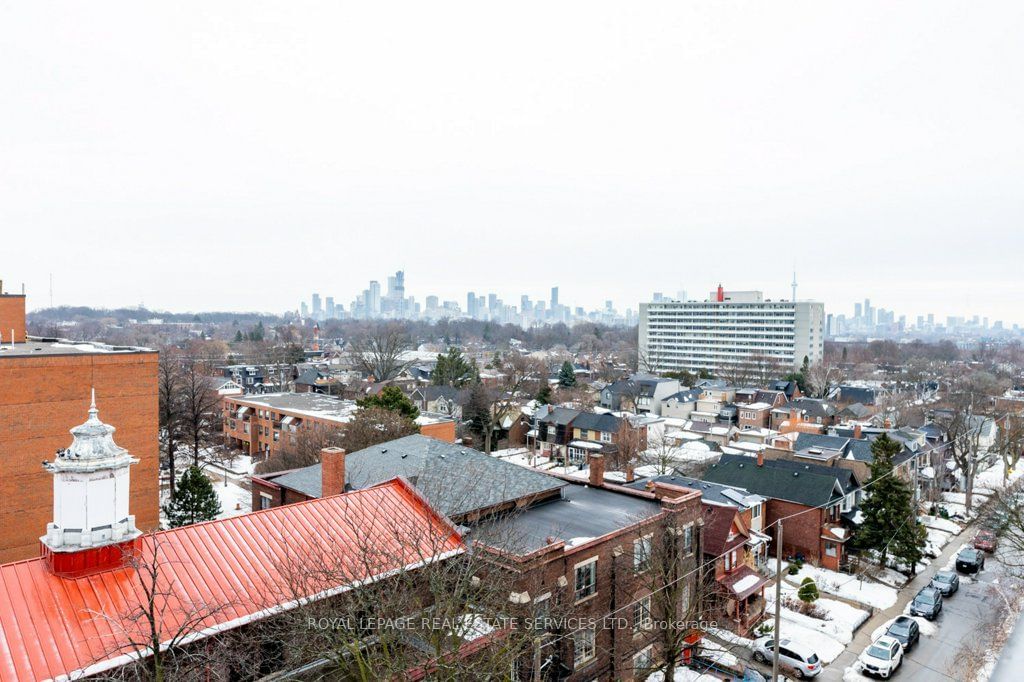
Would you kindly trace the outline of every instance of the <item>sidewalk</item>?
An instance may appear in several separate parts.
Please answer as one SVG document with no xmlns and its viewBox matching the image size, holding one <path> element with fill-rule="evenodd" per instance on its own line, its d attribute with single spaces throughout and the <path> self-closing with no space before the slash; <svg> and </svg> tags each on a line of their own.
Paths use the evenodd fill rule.
<svg viewBox="0 0 1024 682">
<path fill-rule="evenodd" d="M 856 632 L 853 640 L 842 654 L 824 669 L 818 679 L 823 680 L 843 680 L 845 669 L 855 663 L 860 652 L 872 642 L 871 636 L 874 631 L 891 619 L 904 613 L 906 607 L 920 589 L 928 585 L 933 575 L 948 563 L 951 558 L 960 550 L 965 538 L 973 537 L 976 527 L 973 523 L 966 526 L 959 536 L 954 536 L 938 558 L 932 559 L 927 570 L 920 573 L 899 590 L 899 595 L 896 603 L 887 609 L 876 611 Z"/>
</svg>

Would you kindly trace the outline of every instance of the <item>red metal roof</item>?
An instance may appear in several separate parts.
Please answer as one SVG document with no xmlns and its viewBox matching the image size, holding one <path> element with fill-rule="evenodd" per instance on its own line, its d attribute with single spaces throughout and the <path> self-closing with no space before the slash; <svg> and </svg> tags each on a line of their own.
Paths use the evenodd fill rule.
<svg viewBox="0 0 1024 682">
<path fill-rule="evenodd" d="M 462 551 L 462 540 L 449 521 L 438 513 L 403 479 L 395 479 L 376 487 L 143 536 L 139 541 L 139 556 L 144 560 L 157 556 L 160 591 L 169 595 L 161 612 L 166 642 L 188 616 L 196 617 L 195 604 L 206 604 L 200 625 L 190 631 L 205 634 L 238 626 L 277 610 L 296 597 L 336 593 L 357 581 L 375 578 L 390 570 L 419 565 L 425 558 L 443 556 Z M 123 567 L 76 578 L 62 578 L 50 572 L 42 558 L 0 565 L 0 681 L 43 680 L 69 675 L 87 668 L 94 673 L 118 664 L 117 657 L 135 650 L 129 644 L 144 634 L 129 616 L 142 605 L 142 584 L 134 567 Z M 289 562 L 311 556 L 322 557 L 325 548 L 339 561 L 331 567 L 346 579 L 302 588 L 310 594 L 296 594 Z M 367 561 L 367 552 L 374 552 L 374 561 Z"/>
</svg>

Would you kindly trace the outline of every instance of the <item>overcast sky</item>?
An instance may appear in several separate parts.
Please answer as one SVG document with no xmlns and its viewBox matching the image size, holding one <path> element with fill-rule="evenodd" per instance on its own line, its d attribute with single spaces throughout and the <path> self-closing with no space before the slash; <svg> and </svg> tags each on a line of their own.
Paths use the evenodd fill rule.
<svg viewBox="0 0 1024 682">
<path fill-rule="evenodd" d="M 452 3 L 298 2 L 52 3 L 33 1 L 0 3 L 0 277 L 10 291 L 26 282 L 30 309 L 48 305 L 48 275 L 54 273 L 54 304 L 138 305 L 175 310 L 286 310 L 316 290 L 347 304 L 367 283 L 402 267 L 410 294 L 463 300 L 467 288 L 515 299 L 560 285 L 563 302 L 593 306 L 609 298 L 625 309 L 659 291 L 704 295 L 718 283 L 786 297 L 795 264 L 802 298 L 823 299 L 829 312 L 850 312 L 857 298 L 903 313 L 976 314 L 1024 323 L 1024 2 L 1001 2 L 577 2 Z"/>
</svg>

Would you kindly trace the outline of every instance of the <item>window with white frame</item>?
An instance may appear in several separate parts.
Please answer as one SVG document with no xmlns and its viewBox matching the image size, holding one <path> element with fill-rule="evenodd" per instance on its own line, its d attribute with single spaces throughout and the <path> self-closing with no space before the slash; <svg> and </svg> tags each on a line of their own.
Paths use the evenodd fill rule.
<svg viewBox="0 0 1024 682">
<path fill-rule="evenodd" d="M 653 535 L 649 535 L 635 539 L 633 545 L 634 569 L 637 573 L 645 571 L 650 567 L 653 544 Z"/>
<path fill-rule="evenodd" d="M 650 629 L 652 625 L 651 606 L 651 596 L 649 595 L 635 602 L 633 606 L 633 623 L 634 633 L 639 633 Z"/>
<path fill-rule="evenodd" d="M 600 441 L 604 443 L 612 443 L 612 432 L 606 432 L 602 431 L 600 434 Z"/>
<path fill-rule="evenodd" d="M 594 630 L 585 630 L 576 631 L 573 636 L 574 644 L 574 667 L 579 668 L 593 660 L 596 656 L 596 634 Z"/>
<path fill-rule="evenodd" d="M 260 509 L 267 509 L 271 508 L 272 504 L 272 499 L 271 495 L 264 493 L 260 493 Z"/>
<path fill-rule="evenodd" d="M 833 557 L 837 556 L 837 547 L 836 543 L 825 541 L 825 554 L 828 556 Z"/>
<path fill-rule="evenodd" d="M 757 504 L 752 507 L 751 512 L 752 519 L 759 519 L 761 516 L 762 506 L 761 504 Z"/>
<path fill-rule="evenodd" d="M 683 528 L 683 549 L 684 553 L 691 553 L 693 550 L 693 534 L 694 530 L 692 524 Z"/>
<path fill-rule="evenodd" d="M 595 556 L 594 558 L 583 563 L 576 565 L 575 570 L 575 599 L 578 601 L 586 598 L 596 593 L 597 559 Z"/>
<path fill-rule="evenodd" d="M 653 646 L 648 646 L 633 656 L 633 665 L 634 671 L 640 673 L 649 670 L 653 665 Z"/>
</svg>

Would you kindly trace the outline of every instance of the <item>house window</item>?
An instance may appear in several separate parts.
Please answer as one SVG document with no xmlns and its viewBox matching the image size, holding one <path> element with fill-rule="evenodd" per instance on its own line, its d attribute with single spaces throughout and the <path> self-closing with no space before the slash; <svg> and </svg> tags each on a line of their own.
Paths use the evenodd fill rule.
<svg viewBox="0 0 1024 682">
<path fill-rule="evenodd" d="M 825 543 L 825 555 L 832 557 L 837 557 L 837 547 L 836 543 L 827 541 Z"/>
<path fill-rule="evenodd" d="M 600 432 L 600 441 L 604 443 L 612 443 L 612 432 Z"/>
<path fill-rule="evenodd" d="M 579 668 L 591 661 L 596 657 L 596 638 L 594 630 L 580 630 L 573 635 L 574 643 L 574 667 Z"/>
<path fill-rule="evenodd" d="M 684 586 L 682 595 L 680 601 L 681 612 L 685 618 L 688 614 L 690 606 L 690 585 Z"/>
<path fill-rule="evenodd" d="M 752 519 L 759 519 L 761 516 L 761 511 L 762 505 L 758 504 L 752 507 Z"/>
<path fill-rule="evenodd" d="M 575 567 L 575 599 L 578 601 L 586 598 L 596 593 L 596 575 L 597 557 L 580 564 Z"/>
<path fill-rule="evenodd" d="M 633 607 L 633 621 L 634 633 L 636 634 L 650 629 L 652 625 L 651 606 L 651 596 L 646 596 L 635 603 Z"/>
<path fill-rule="evenodd" d="M 260 493 L 260 510 L 272 508 L 272 497 L 265 493 Z"/>
<path fill-rule="evenodd" d="M 641 672 L 648 670 L 653 666 L 653 646 L 648 646 L 636 654 L 633 658 L 633 663 L 634 671 Z"/>
<path fill-rule="evenodd" d="M 652 551 L 653 535 L 648 535 L 634 540 L 633 546 L 634 566 L 635 572 L 639 573 L 645 571 L 650 568 Z"/>
<path fill-rule="evenodd" d="M 734 556 L 735 552 L 731 550 L 731 552 L 724 554 L 724 568 L 726 572 L 730 571 L 732 570 L 735 558 Z"/>
<path fill-rule="evenodd" d="M 687 555 L 693 551 L 693 525 L 687 525 L 683 530 L 683 550 Z"/>
</svg>

